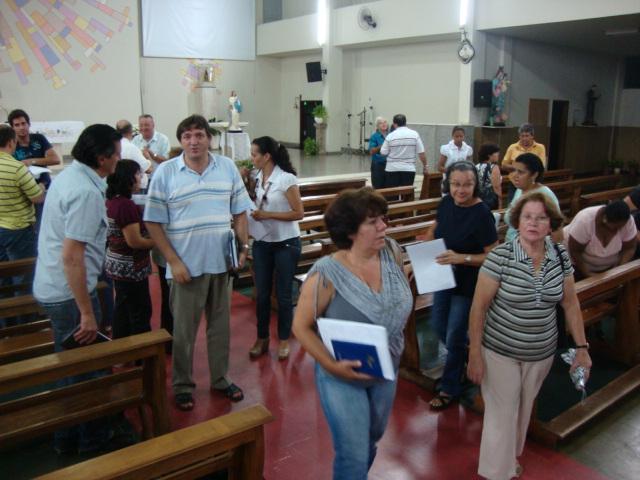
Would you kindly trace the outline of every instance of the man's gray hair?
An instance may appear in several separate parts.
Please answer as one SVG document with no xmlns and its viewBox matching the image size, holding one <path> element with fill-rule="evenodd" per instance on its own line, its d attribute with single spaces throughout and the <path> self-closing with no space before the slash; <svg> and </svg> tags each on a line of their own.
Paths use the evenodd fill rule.
<svg viewBox="0 0 640 480">
<path fill-rule="evenodd" d="M 518 130 L 518 134 L 528 133 L 534 136 L 535 132 L 534 131 L 534 126 L 529 123 L 525 123 L 520 126 Z"/>
</svg>

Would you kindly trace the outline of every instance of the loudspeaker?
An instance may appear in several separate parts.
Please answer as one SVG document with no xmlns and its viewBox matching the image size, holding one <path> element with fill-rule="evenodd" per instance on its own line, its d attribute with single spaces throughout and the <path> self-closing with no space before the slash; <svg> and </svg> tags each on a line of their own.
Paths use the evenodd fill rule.
<svg viewBox="0 0 640 480">
<path fill-rule="evenodd" d="M 307 78 L 308 82 L 322 82 L 322 71 L 320 62 L 307 62 L 306 65 Z"/>
<path fill-rule="evenodd" d="M 492 80 L 475 80 L 473 90 L 473 107 L 491 107 L 492 93 Z"/>
<path fill-rule="evenodd" d="M 634 56 L 625 58 L 625 72 L 623 88 L 626 89 L 640 89 L 640 56 Z"/>
</svg>

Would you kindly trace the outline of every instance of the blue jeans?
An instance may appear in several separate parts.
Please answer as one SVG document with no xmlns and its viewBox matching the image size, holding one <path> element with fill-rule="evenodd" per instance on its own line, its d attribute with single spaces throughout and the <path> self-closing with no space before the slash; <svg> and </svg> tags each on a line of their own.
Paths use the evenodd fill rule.
<svg viewBox="0 0 640 480">
<path fill-rule="evenodd" d="M 12 230 L 0 227 L 0 261 L 11 261 L 36 256 L 36 244 L 34 227 L 30 226 L 25 228 L 16 230 Z M 25 294 L 31 292 L 31 287 L 33 276 L 33 272 L 25 275 L 2 279 L 0 285 L 11 285 L 26 284 L 30 286 L 24 291 L 16 291 L 15 294 Z M 28 316 L 14 317 L 7 319 L 0 318 L 0 328 L 14 325 L 32 320 L 32 316 Z"/>
<path fill-rule="evenodd" d="M 83 452 L 98 450 L 108 441 L 111 434 L 108 421 L 102 418 L 55 432 L 54 445 L 58 452 L 66 452 L 77 447 L 78 451 Z M 74 299 L 57 303 L 43 303 L 42 306 L 51 320 L 54 337 L 55 352 L 63 351 L 62 342 L 76 327 L 80 322 L 80 313 Z M 102 370 L 67 377 L 57 381 L 56 386 L 60 388 L 103 376 L 108 372 Z M 91 298 L 94 314 L 99 327 L 101 323 L 101 315 L 100 304 L 96 292 L 92 291 Z"/>
<path fill-rule="evenodd" d="M 278 336 L 280 340 L 287 340 L 290 336 L 293 316 L 292 295 L 293 280 L 301 250 L 301 242 L 297 236 L 280 242 L 253 241 L 253 267 L 255 278 L 257 301 L 256 309 L 258 337 L 262 339 L 269 338 L 269 327 L 271 311 L 271 294 L 273 282 L 275 276 L 276 295 L 278 304 Z"/>
<path fill-rule="evenodd" d="M 365 480 L 376 455 L 377 445 L 385 430 L 395 397 L 397 381 L 379 381 L 361 384 L 344 381 L 326 372 L 320 365 L 315 364 L 316 384 L 323 410 L 331 431 L 335 455 L 333 467 L 333 480 Z"/>
<path fill-rule="evenodd" d="M 467 354 L 468 332 L 468 321 L 472 298 L 453 294 L 451 289 L 435 293 L 431 314 L 432 326 L 440 339 L 445 345 L 447 349 L 447 356 L 441 381 L 440 391 L 457 398 L 462 392 L 462 378 Z"/>
</svg>

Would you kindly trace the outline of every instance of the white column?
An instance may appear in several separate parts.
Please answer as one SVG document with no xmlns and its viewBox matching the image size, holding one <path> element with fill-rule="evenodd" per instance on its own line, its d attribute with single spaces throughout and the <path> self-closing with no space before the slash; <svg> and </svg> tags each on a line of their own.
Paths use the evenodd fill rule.
<svg viewBox="0 0 640 480">
<path fill-rule="evenodd" d="M 329 10 L 328 14 L 329 24 L 327 40 L 322 48 L 322 68 L 327 69 L 327 73 L 323 81 L 323 95 L 322 100 L 324 105 L 328 112 L 328 119 L 326 137 L 326 148 L 327 152 L 339 152 L 344 144 L 344 124 L 343 119 L 346 114 L 343 95 L 343 52 L 341 48 L 333 46 L 334 38 L 335 40 L 334 29 L 336 24 L 335 19 L 336 11 L 334 7 L 334 1 L 327 1 Z"/>
</svg>

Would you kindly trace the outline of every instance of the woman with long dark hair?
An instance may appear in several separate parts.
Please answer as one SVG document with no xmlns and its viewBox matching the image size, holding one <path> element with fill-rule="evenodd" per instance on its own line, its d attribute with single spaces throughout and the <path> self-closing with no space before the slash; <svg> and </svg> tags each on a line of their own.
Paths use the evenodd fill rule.
<svg viewBox="0 0 640 480">
<path fill-rule="evenodd" d="M 108 222 L 108 244 L 105 263 L 105 271 L 109 277 L 113 279 L 116 294 L 113 324 L 113 338 L 120 338 L 149 331 L 152 309 L 148 281 L 151 268 L 149 252 L 154 245 L 154 241 L 146 236 L 146 231 L 139 208 L 131 199 L 133 193 L 139 189 L 142 176 L 139 164 L 132 160 L 119 160 L 116 166 L 115 172 L 107 178 L 106 202 Z"/>
<path fill-rule="evenodd" d="M 271 137 L 265 136 L 253 140 L 251 150 L 252 161 L 258 172 L 256 177 L 255 198 L 257 209 L 252 212 L 252 219 L 260 224 L 260 234 L 253 233 L 253 266 L 257 298 L 257 339 L 250 351 L 251 358 L 257 358 L 269 351 L 269 328 L 271 309 L 271 293 L 274 280 L 278 305 L 278 357 L 281 361 L 289 357 L 289 340 L 293 316 L 292 297 L 292 284 L 301 250 L 300 233 L 297 221 L 303 218 L 304 213 L 295 170 L 292 165 L 286 148 Z"/>
</svg>

